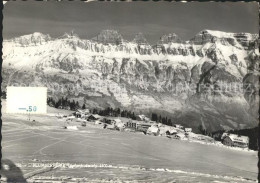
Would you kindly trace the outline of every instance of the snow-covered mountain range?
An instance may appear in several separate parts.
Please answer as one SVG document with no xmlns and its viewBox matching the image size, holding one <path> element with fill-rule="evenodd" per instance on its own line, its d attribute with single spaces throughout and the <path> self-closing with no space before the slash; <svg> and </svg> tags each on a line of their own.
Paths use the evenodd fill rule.
<svg viewBox="0 0 260 183">
<path fill-rule="evenodd" d="M 17 83 L 21 83 L 29 85 L 48 85 L 49 95 L 57 98 L 63 96 L 83 102 L 90 108 L 97 107 L 103 108 L 108 106 L 125 108 L 135 111 L 149 114 L 155 111 L 172 118 L 175 123 L 179 123 L 196 128 L 201 125 L 211 131 L 220 129 L 241 128 L 256 126 L 256 110 L 258 106 L 255 101 L 256 93 L 257 69 L 259 60 L 258 43 L 258 36 L 247 33 L 230 33 L 208 30 L 203 30 L 188 41 L 183 41 L 175 34 L 163 35 L 155 45 L 150 45 L 143 34 L 139 33 L 130 41 L 125 40 L 119 32 L 114 30 L 105 30 L 90 40 L 83 40 L 73 33 L 67 33 L 57 39 L 41 33 L 35 33 L 3 41 L 3 87 Z M 240 91 L 235 91 L 216 92 L 216 87 L 223 86 L 220 84 L 233 84 L 240 83 L 243 89 L 249 82 L 251 87 L 247 87 L 251 94 Z M 199 84 L 204 86 L 199 88 Z M 190 87 L 194 90 L 186 89 Z"/>
</svg>

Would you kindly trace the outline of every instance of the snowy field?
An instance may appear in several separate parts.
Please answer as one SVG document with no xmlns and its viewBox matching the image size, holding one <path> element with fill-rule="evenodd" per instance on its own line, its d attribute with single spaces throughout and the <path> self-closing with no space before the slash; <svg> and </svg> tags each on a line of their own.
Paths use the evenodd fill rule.
<svg viewBox="0 0 260 183">
<path fill-rule="evenodd" d="M 184 141 L 175 140 L 164 137 L 158 137 L 145 135 L 140 133 L 122 132 L 104 129 L 95 125 L 88 124 L 86 127 L 80 127 L 80 123 L 72 124 L 79 126 L 78 130 L 61 129 L 65 122 L 53 115 L 37 116 L 31 116 L 31 119 L 36 121 L 33 124 L 27 120 L 28 116 L 24 115 L 13 115 L 4 113 L 2 117 L 3 122 L 2 135 L 2 145 L 3 159 L 12 161 L 22 172 L 24 178 L 29 182 L 135 182 L 244 182 L 256 182 L 257 176 L 257 152 L 252 152 L 240 151 Z M 16 175 L 14 170 L 11 175 Z M 1 182 L 5 182 L 3 177 Z"/>
</svg>

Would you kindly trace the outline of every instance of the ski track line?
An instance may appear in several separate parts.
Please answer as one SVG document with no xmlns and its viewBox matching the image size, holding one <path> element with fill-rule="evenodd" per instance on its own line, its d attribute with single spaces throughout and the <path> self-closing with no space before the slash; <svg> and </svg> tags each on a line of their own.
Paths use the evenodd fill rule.
<svg viewBox="0 0 260 183">
<path fill-rule="evenodd" d="M 61 142 L 65 142 L 66 140 L 67 139 L 71 137 L 76 135 L 77 134 L 72 134 L 74 135 L 71 135 L 62 139 L 59 139 L 59 141 L 49 144 L 34 152 L 33 154 L 37 154 L 38 152 L 42 155 L 48 155 L 46 154 L 45 154 L 41 151 L 49 147 L 59 143 Z"/>
<path fill-rule="evenodd" d="M 143 155 L 146 156 L 147 159 L 160 160 L 161 158 L 154 156 L 141 152 L 137 150 L 134 150 L 129 144 L 128 146 L 124 145 L 124 148 L 138 153 Z M 129 153 L 120 153 L 116 152 L 117 154 L 121 154 L 126 155 L 133 157 L 137 157 Z M 112 138 L 115 140 L 122 140 L 119 138 Z M 80 134 L 78 135 L 85 137 L 84 135 Z M 117 144 L 115 141 L 114 144 Z M 103 145 L 107 145 L 109 144 L 105 144 Z M 87 138 L 85 141 L 88 140 Z M 111 134 L 110 132 L 109 134 Z"/>
<path fill-rule="evenodd" d="M 31 135 L 25 132 L 21 132 L 20 134 L 12 135 L 7 135 L 9 136 L 3 135 L 2 134 L 3 138 L 17 137 L 21 136 L 25 136 L 28 135 L 26 136 Z M 25 133 L 27 134 L 24 134 Z"/>
<path fill-rule="evenodd" d="M 121 144 L 125 146 L 130 146 L 130 144 L 127 144 L 122 142 Z"/>
<path fill-rule="evenodd" d="M 95 137 L 87 136 L 83 136 L 87 138 L 88 139 L 85 139 L 79 142 L 79 144 L 81 144 L 86 141 L 89 140 L 94 140 L 98 139 L 101 140 L 106 138 L 102 137 Z M 78 135 L 80 135 L 79 133 Z M 82 135 L 81 134 L 81 136 L 82 136 Z"/>
<path fill-rule="evenodd" d="M 5 130 L 2 130 L 2 135 L 6 136 L 7 135 L 13 135 L 15 133 L 20 133 L 27 132 L 31 129 L 16 129 L 18 130 L 14 129 L 16 130 L 7 130 L 9 131 Z"/>
<path fill-rule="evenodd" d="M 30 172 L 25 174 L 24 177 L 26 179 L 28 179 L 40 174 L 42 174 L 53 170 L 56 169 L 51 167 L 49 168 L 50 167 L 46 168 L 44 166 L 44 168 Z"/>
<path fill-rule="evenodd" d="M 115 153 L 119 155 L 120 153 L 122 157 L 123 155 L 123 157 L 127 155 L 128 157 L 132 157 L 136 158 L 138 156 L 133 156 L 132 154 L 128 153 L 123 153 L 117 152 L 110 150 L 107 149 L 103 147 L 99 147 L 91 145 L 81 144 L 78 143 L 65 140 L 61 140 L 63 141 L 64 142 L 68 142 L 74 144 L 79 145 L 83 147 L 90 147 L 98 149 L 101 149 L 110 153 L 115 154 Z M 37 134 L 45 136 L 56 140 L 60 140 L 61 139 L 48 136 L 43 134 L 37 133 L 35 134 Z M 150 157 L 145 154 L 146 158 L 147 159 L 151 159 L 151 157 L 152 157 L 153 160 L 154 158 L 155 157 L 151 156 Z M 85 137 L 84 135 L 80 134 L 73 134 L 73 136 L 79 135 Z M 32 155 L 27 156 L 25 157 L 30 157 L 34 156 L 34 154 Z M 101 145 L 103 144 L 103 146 L 107 145 L 105 144 L 101 142 L 102 143 Z M 106 134 L 110 134 L 112 133 L 108 133 Z M 38 151 L 40 150 L 36 151 L 36 154 Z M 31 132 L 34 133 L 36 132 Z M 46 153 L 45 156 L 47 155 Z M 158 160 L 160 159 L 155 159 Z M 42 155 L 44 155 L 43 153 Z M 109 153 L 108 155 L 110 155 Z"/>
<path fill-rule="evenodd" d="M 13 142 L 13 141 L 17 141 L 29 138 L 31 138 L 39 136 L 40 135 L 36 135 L 34 136 L 26 137 L 13 140 L 6 141 L 2 143 L 2 145 L 6 143 Z"/>
<path fill-rule="evenodd" d="M 257 174 L 257 172 L 247 171 L 249 170 L 244 170 L 239 168 L 224 164 L 224 163 L 219 162 L 212 159 L 209 160 L 208 158 L 207 161 L 209 161 L 210 163 L 210 161 L 215 163 L 220 164 L 227 167 L 235 169 L 241 171 L 245 171 L 245 172 Z"/>
<path fill-rule="evenodd" d="M 48 145 L 33 153 L 33 154 L 37 154 L 39 151 L 40 155 L 47 156 L 45 155 L 48 155 L 42 152 L 43 150 L 48 148 L 52 146 L 61 142 L 64 142 L 64 140 L 59 140 L 61 141 L 58 141 L 54 143 Z"/>
<path fill-rule="evenodd" d="M 67 137 L 64 139 L 60 138 L 50 137 L 50 136 L 38 133 L 36 133 L 36 134 L 44 136 L 55 140 L 59 140 L 59 142 L 66 142 L 78 145 L 87 147 L 91 147 L 95 148 L 95 146 L 87 145 L 80 144 L 73 142 L 65 140 L 66 138 L 70 138 L 68 137 Z M 40 155 L 33 154 L 32 155 L 24 156 L 22 157 L 33 157 L 38 156 Z M 74 134 L 69 137 L 74 136 L 75 136 L 79 134 Z M 33 153 L 37 153 L 40 151 L 38 150 Z M 41 155 L 48 156 L 46 153 L 45 155 L 43 154 Z M 31 132 L 34 133 L 36 132 Z"/>
<path fill-rule="evenodd" d="M 144 155 L 143 159 L 144 157 L 145 159 L 160 160 L 160 158 L 158 159 L 158 157 L 143 153 L 139 151 L 135 150 L 133 150 L 131 147 L 127 146 L 129 147 L 124 146 L 125 149 L 132 150 L 138 153 Z M 139 156 L 133 156 L 133 155 L 129 153 L 125 153 L 117 152 L 116 153 L 116 154 L 120 154 L 124 156 L 128 155 L 126 156 L 130 157 L 134 157 L 135 158 Z M 113 153 L 115 153 L 115 152 L 116 151 L 112 151 L 105 148 L 95 146 L 95 148 L 101 148 L 103 150 Z M 101 142 L 103 145 L 107 146 L 110 144 L 106 144 Z M 85 137 L 84 135 L 80 134 L 78 135 Z M 84 145 L 86 144 L 81 144 Z M 87 138 L 86 140 L 88 140 Z"/>
<path fill-rule="evenodd" d="M 36 154 L 38 152 L 42 153 L 42 155 L 46 155 L 47 154 L 43 154 L 42 151 L 43 150 L 51 146 L 61 142 L 67 142 L 80 145 L 83 146 L 89 146 L 91 145 L 80 144 L 84 141 L 89 140 L 91 139 L 88 139 L 84 140 L 79 143 L 77 143 L 65 140 L 71 137 L 79 135 L 88 138 L 93 138 L 90 140 L 99 139 L 101 138 L 99 137 L 92 137 L 86 134 L 87 135 L 79 134 L 75 134 L 68 136 L 70 137 L 62 138 L 57 138 L 46 135 L 43 134 L 30 131 L 29 130 L 31 129 L 26 129 L 24 130 L 12 130 L 8 132 L 11 133 L 15 131 L 20 131 L 20 133 L 24 132 L 24 133 L 29 131 L 30 132 L 38 135 L 31 136 L 31 139 L 32 138 L 40 135 L 57 140 L 59 140 L 59 141 L 48 145 L 44 147 L 37 151 L 36 150 Z M 219 164 L 242 171 L 246 171 L 246 170 L 242 170 L 238 168 L 232 167 L 216 161 L 212 160 L 210 161 L 212 161 Z M 4 142 L 4 143 L 21 140 L 23 139 L 30 138 L 30 137 L 24 137 L 26 138 L 21 138 Z M 13 145 L 2 147 L 5 148 L 17 145 L 18 144 L 13 144 Z M 102 133 L 99 135 L 114 134 L 112 133 Z M 91 146 L 92 147 L 96 148 L 100 148 L 101 147 Z M 251 173 L 255 173 L 256 172 L 247 171 L 247 172 Z M 41 130 L 43 131 L 50 132 L 46 130 L 45 130 Z M 122 145 L 127 146 L 129 145 L 126 145 L 121 143 Z M 121 153 L 121 154 L 126 155 L 125 153 Z M 22 135 L 18 135 L 16 136 L 20 136 Z M 118 139 L 120 138 L 116 138 L 114 139 Z M 107 151 L 110 151 L 108 150 L 104 149 Z M 134 151 L 139 152 L 135 150 L 134 150 Z M 130 149 L 133 150 L 132 148 Z M 111 150 L 110 152 L 112 152 Z"/>
<path fill-rule="evenodd" d="M 45 155 L 46 156 L 47 154 L 42 153 L 42 149 L 43 150 L 53 145 L 57 144 L 61 142 L 67 142 L 80 145 L 85 147 L 88 146 L 96 148 L 100 148 L 101 147 L 87 145 L 83 144 L 81 144 L 85 141 L 90 140 L 91 139 L 86 139 L 81 141 L 78 143 L 73 142 L 65 140 L 67 139 L 70 137 L 71 137 L 78 135 L 88 138 L 94 138 L 91 140 L 98 139 L 103 139 L 100 137 L 92 137 L 86 134 L 87 135 L 79 134 L 74 134 L 69 136 L 69 137 L 63 138 L 57 138 L 42 134 L 40 133 L 32 132 L 30 132 L 38 135 L 31 136 L 31 137 L 35 137 L 39 135 L 45 136 L 49 138 L 56 139 L 54 140 L 59 140 L 59 141 L 52 143 L 40 149 L 33 153 L 34 155 L 39 152 L 41 155 Z M 242 171 L 245 171 L 251 173 L 256 173 L 250 171 L 244 170 L 234 167 L 227 165 L 226 164 L 211 160 L 212 161 L 219 164 Z M 142 153 L 142 154 L 147 156 L 148 159 L 159 160 L 161 160 L 157 158 L 159 157 L 149 155 Z M 4 143 L 14 141 L 25 139 L 30 137 L 24 137 L 26 138 L 21 138 L 9 141 L 4 142 Z M 129 149 L 129 144 L 121 143 L 126 149 Z M 14 146 L 19 144 L 12 144 L 14 145 L 7 146 L 3 146 L 3 148 L 6 148 Z M 105 134 L 114 134 L 111 132 L 109 133 L 102 133 L 102 135 Z M 111 138 L 115 140 L 120 140 L 120 138 Z M 131 150 L 141 153 L 141 152 L 138 151 L 131 148 Z M 21 130 L 21 132 L 25 132 L 29 130 L 29 129 L 27 130 Z M 49 132 L 50 131 L 44 130 L 41 131 L 45 131 Z M 113 152 L 111 151 L 106 149 L 106 151 L 108 151 Z M 104 144 L 103 142 L 103 145 L 107 145 L 109 144 Z M 127 155 L 124 153 L 119 153 L 122 154 Z M 130 156 L 133 157 L 137 157 L 135 156 Z M 20 130 L 16 130 L 14 131 L 18 131 Z M 137 138 L 136 136 L 135 138 Z"/>
<path fill-rule="evenodd" d="M 6 146 L 2 146 L 2 149 L 14 146 L 18 145 L 20 144 L 14 144 L 12 145 Z"/>
<path fill-rule="evenodd" d="M 30 133 L 41 135 L 39 136 L 43 136 L 56 140 L 61 140 L 63 138 L 58 138 L 47 135 L 40 133 L 36 132 L 32 132 Z"/>
</svg>

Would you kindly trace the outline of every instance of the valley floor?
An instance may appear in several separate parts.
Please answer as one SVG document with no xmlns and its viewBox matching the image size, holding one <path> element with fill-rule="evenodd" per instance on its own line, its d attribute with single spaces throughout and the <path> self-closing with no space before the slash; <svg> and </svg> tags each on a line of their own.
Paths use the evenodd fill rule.
<svg viewBox="0 0 260 183">
<path fill-rule="evenodd" d="M 257 176 L 257 153 L 253 152 L 237 151 L 230 149 L 223 148 L 185 141 L 170 139 L 163 137 L 148 136 L 140 133 L 136 133 L 115 131 L 98 128 L 93 125 L 87 125 L 87 127 L 80 127 L 77 131 L 60 128 L 65 123 L 54 116 L 33 116 L 35 123 L 29 122 L 26 115 L 13 115 L 4 113 L 2 117 L 3 124 L 2 129 L 2 144 L 3 162 L 14 164 L 9 170 L 2 170 L 2 182 L 6 181 L 5 177 L 23 177 L 28 182 L 139 182 L 256 182 Z M 14 170 L 11 169 L 16 166 Z"/>
</svg>

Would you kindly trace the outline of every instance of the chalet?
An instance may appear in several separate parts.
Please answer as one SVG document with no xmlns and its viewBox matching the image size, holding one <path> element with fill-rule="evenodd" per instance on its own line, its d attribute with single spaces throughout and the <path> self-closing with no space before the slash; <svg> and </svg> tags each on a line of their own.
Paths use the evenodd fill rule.
<svg viewBox="0 0 260 183">
<path fill-rule="evenodd" d="M 248 148 L 249 142 L 249 138 L 246 136 L 236 135 L 238 134 L 223 133 L 222 137 L 221 138 L 223 144 L 227 146 L 237 147 L 244 148 Z"/>
<path fill-rule="evenodd" d="M 77 112 L 74 113 L 75 117 L 77 118 L 81 118 L 81 113 L 77 111 Z"/>
<path fill-rule="evenodd" d="M 160 132 L 160 130 L 158 126 L 159 125 L 153 125 L 147 129 L 147 134 L 158 136 Z"/>
<path fill-rule="evenodd" d="M 178 132 L 174 129 L 170 129 L 172 130 L 167 130 L 166 133 L 167 136 L 172 135 L 178 134 L 176 133 Z"/>
<path fill-rule="evenodd" d="M 103 118 L 101 121 L 106 124 L 107 124 L 111 125 L 113 122 L 111 119 Z"/>
<path fill-rule="evenodd" d="M 141 131 L 145 132 L 149 129 L 148 128 L 152 126 L 151 124 L 147 123 L 137 123 L 136 129 L 139 131 Z"/>
<path fill-rule="evenodd" d="M 93 115 L 88 116 L 87 120 L 90 121 L 94 121 L 99 119 L 102 118 L 98 115 L 93 114 Z"/>
<path fill-rule="evenodd" d="M 137 125 L 137 123 L 132 121 L 128 121 L 126 124 L 126 127 L 129 128 L 136 129 Z"/>
<path fill-rule="evenodd" d="M 81 109 L 79 109 L 73 114 L 77 117 L 75 118 L 78 118 L 87 117 L 85 116 L 89 115 L 90 112 L 89 109 L 79 110 Z"/>
</svg>

